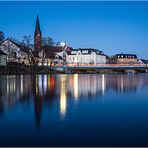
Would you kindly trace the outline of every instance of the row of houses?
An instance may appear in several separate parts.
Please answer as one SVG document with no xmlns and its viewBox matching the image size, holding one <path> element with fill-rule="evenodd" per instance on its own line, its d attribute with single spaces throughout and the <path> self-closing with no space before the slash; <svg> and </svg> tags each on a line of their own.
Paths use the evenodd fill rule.
<svg viewBox="0 0 148 148">
<path fill-rule="evenodd" d="M 134 54 L 117 54 L 111 57 L 110 57 L 103 53 L 103 51 L 97 49 L 89 48 L 84 48 L 74 49 L 70 47 L 65 43 L 59 44 L 60 45 L 47 46 L 43 46 L 42 41 L 42 33 L 40 27 L 39 18 L 37 14 L 36 24 L 34 34 L 34 47 L 32 48 L 28 47 L 23 44 L 20 44 L 15 42 L 10 39 L 9 38 L 0 43 L 0 65 L 4 66 L 8 64 L 18 64 L 16 63 L 27 65 L 36 65 L 40 66 L 42 65 L 47 66 L 61 64 L 113 64 L 135 64 L 140 63 L 140 64 L 144 63 L 148 63 L 148 61 L 146 60 L 138 60 L 137 56 Z"/>
<path fill-rule="evenodd" d="M 6 66 L 8 64 L 18 64 L 16 63 L 27 65 L 36 65 L 40 66 L 42 65 L 46 66 L 64 64 L 116 64 L 132 64 L 143 63 L 147 63 L 147 60 L 138 60 L 137 56 L 134 54 L 117 54 L 111 57 L 110 57 L 103 53 L 103 51 L 97 49 L 89 48 L 84 48 L 74 49 L 70 47 L 65 43 L 64 43 L 57 45 L 47 46 L 43 46 L 42 41 L 42 33 L 40 27 L 39 18 L 37 14 L 35 31 L 34 32 L 34 47 L 32 48 L 29 47 L 24 45 L 25 44 L 20 44 L 15 42 L 10 39 L 9 38 L 0 43 L 0 65 Z"/>
<path fill-rule="evenodd" d="M 140 64 L 147 63 L 148 61 L 146 60 L 138 60 L 137 56 L 134 54 L 117 54 L 111 57 L 110 57 L 106 55 L 101 51 L 96 49 L 88 48 L 84 48 L 74 49 L 66 45 L 48 46 L 42 46 L 42 49 L 38 52 L 34 51 L 33 52 L 31 48 L 21 45 L 9 39 L 7 39 L 1 43 L 0 44 L 0 65 L 5 65 L 11 63 L 16 63 L 28 65 L 36 64 L 39 66 L 43 65 L 46 66 L 50 66 L 52 63 L 53 65 L 60 64 L 109 64 Z"/>
</svg>

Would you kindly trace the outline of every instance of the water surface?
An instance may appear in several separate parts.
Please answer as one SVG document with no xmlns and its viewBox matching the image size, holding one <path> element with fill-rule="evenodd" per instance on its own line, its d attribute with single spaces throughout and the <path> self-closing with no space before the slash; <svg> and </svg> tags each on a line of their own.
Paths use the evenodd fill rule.
<svg viewBox="0 0 148 148">
<path fill-rule="evenodd" d="M 148 74 L 91 74 L 93 75 L 85 74 L 75 74 L 73 75 L 40 75 L 0 76 L 0 146 L 148 146 Z"/>
</svg>

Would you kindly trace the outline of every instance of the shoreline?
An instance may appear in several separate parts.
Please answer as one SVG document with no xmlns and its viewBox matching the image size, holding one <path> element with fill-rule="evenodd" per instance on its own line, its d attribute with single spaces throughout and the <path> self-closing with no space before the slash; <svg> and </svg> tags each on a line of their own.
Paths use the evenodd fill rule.
<svg viewBox="0 0 148 148">
<path fill-rule="evenodd" d="M 12 72 L 6 73 L 5 72 L 1 72 L 0 75 L 42 75 L 46 74 L 44 75 L 50 74 L 48 75 L 52 74 L 56 75 L 61 74 L 138 74 L 142 73 L 140 74 L 144 73 L 148 73 L 148 72 L 140 71 L 142 72 L 132 72 L 118 71 L 110 71 L 112 70 L 108 71 L 101 70 L 99 71 L 94 71 L 80 72 L 73 72 L 69 73 L 57 71 L 51 70 L 53 71 L 49 71 L 43 72 L 45 71 L 31 72 L 14 72 L 16 73 Z"/>
<path fill-rule="evenodd" d="M 16 66 L 12 65 L 14 66 L 0 66 L 0 75 L 25 75 L 29 74 L 33 75 L 38 74 L 127 74 L 132 73 L 130 74 L 141 73 L 148 73 L 148 69 L 94 69 L 96 68 L 90 69 L 78 69 L 72 70 L 68 69 L 64 70 L 57 70 L 52 68 L 54 67 L 40 66 L 30 66 L 20 65 L 18 66 L 14 65 Z"/>
</svg>

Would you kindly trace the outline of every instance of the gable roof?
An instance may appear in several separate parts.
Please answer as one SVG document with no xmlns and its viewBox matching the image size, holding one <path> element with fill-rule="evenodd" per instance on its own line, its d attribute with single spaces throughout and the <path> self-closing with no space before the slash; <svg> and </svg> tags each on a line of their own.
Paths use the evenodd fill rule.
<svg viewBox="0 0 148 148">
<path fill-rule="evenodd" d="M 140 59 L 144 64 L 148 64 L 148 60 L 143 59 Z"/>
<path fill-rule="evenodd" d="M 46 55 L 46 58 L 54 59 L 56 54 L 64 51 L 64 47 L 60 46 L 42 46 L 42 50 L 41 48 L 40 53 L 43 49 L 43 51 Z M 38 52 L 34 52 L 36 51 L 33 52 L 34 56 L 39 57 L 39 56 Z M 66 51 L 70 51 L 72 48 L 71 47 L 67 47 Z"/>
<path fill-rule="evenodd" d="M 7 54 L 0 50 L 0 55 L 7 55 Z"/>
<path fill-rule="evenodd" d="M 8 38 L 6 39 L 0 43 L 0 45 L 4 43 L 5 41 L 9 41 L 15 45 L 19 48 L 21 49 L 19 50 L 28 54 L 30 53 L 31 48 L 28 47 L 24 45 L 20 44 L 19 44 Z"/>
<path fill-rule="evenodd" d="M 124 54 L 120 53 L 122 54 L 118 54 L 114 55 L 118 58 L 118 57 L 127 58 L 137 58 L 137 55 L 135 54 Z"/>
<path fill-rule="evenodd" d="M 76 55 L 79 50 L 83 55 L 90 54 L 93 52 L 94 52 L 98 55 L 103 55 L 103 52 L 97 49 L 89 48 L 81 48 L 77 49 L 73 49 L 69 52 L 66 53 L 69 55 Z"/>
</svg>

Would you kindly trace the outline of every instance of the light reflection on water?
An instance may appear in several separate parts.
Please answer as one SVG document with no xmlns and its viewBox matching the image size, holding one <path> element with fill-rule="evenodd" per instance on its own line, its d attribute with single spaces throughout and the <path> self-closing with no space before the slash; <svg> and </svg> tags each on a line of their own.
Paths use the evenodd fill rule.
<svg viewBox="0 0 148 148">
<path fill-rule="evenodd" d="M 68 77 L 61 77 L 60 83 L 61 87 L 60 90 L 61 88 L 60 99 L 60 110 L 61 116 L 65 116 L 66 112 L 66 98 L 67 100 L 66 95 L 66 78 Z"/>
<path fill-rule="evenodd" d="M 111 75 L 107 74 L 93 75 L 81 75 L 75 74 L 73 75 L 38 75 L 34 76 L 28 75 L 14 76 L 16 75 L 10 76 L 1 76 L 0 79 L 0 89 L 1 97 L 0 99 L 2 104 L 4 104 L 7 106 L 15 104 L 18 101 L 22 99 L 27 99 L 31 97 L 28 97 L 33 95 L 34 99 L 38 98 L 39 96 L 39 99 L 43 99 L 50 96 L 56 98 L 59 94 L 60 98 L 60 112 L 62 116 L 65 116 L 66 112 L 66 101 L 68 96 L 73 96 L 73 97 L 76 101 L 80 99 L 81 99 L 82 96 L 91 97 L 89 96 L 104 95 L 109 89 L 113 89 L 114 91 L 121 92 L 136 92 L 138 88 L 140 88 L 148 85 L 148 76 L 147 74 L 137 75 Z"/>
<path fill-rule="evenodd" d="M 124 94 L 129 94 L 135 96 L 136 93 L 143 91 L 143 88 L 148 88 L 148 74 L 137 74 L 133 75 L 133 74 L 126 75 L 100 74 L 86 75 L 82 74 L 78 75 L 77 73 L 73 75 L 38 75 L 30 76 L 32 75 L 8 76 L 0 76 L 0 124 L 0 128 L 2 128 L 1 121 L 4 120 L 5 114 L 9 113 L 9 118 L 13 114 L 10 112 L 11 108 L 17 108 L 20 104 L 24 104 L 27 102 L 30 104 L 34 111 L 35 123 L 36 128 L 43 128 L 46 119 L 44 110 L 49 109 L 51 110 L 53 118 L 58 125 L 60 119 L 64 120 L 64 118 L 68 120 L 74 117 L 70 117 L 71 111 L 74 116 L 76 114 L 76 110 L 73 110 L 73 104 L 77 103 L 77 108 L 76 108 L 79 112 L 78 119 L 76 115 L 76 120 L 80 120 L 81 116 L 81 111 L 84 106 L 85 100 L 89 107 L 90 100 L 94 100 L 98 105 L 98 99 L 102 99 L 104 100 L 113 95 L 118 97 Z M 92 119 L 88 119 L 88 122 L 95 119 L 93 118 L 95 112 L 91 112 L 90 110 L 89 114 L 92 115 Z M 58 111 L 60 116 L 58 116 L 57 111 Z M 50 114 L 48 110 L 48 114 Z M 95 109 L 98 110 L 98 108 Z"/>
<path fill-rule="evenodd" d="M 83 96 L 88 97 L 100 95 L 105 95 L 105 94 L 109 89 L 113 89 L 113 90 L 121 93 L 124 92 L 136 92 L 138 88 L 140 88 L 148 85 L 148 76 L 147 74 L 137 75 L 111 75 L 107 74 L 93 75 L 81 75 L 76 74 L 72 75 L 38 75 L 34 76 L 28 75 L 14 76 L 16 75 L 10 76 L 1 76 L 0 79 L 0 87 L 1 99 L 0 97 L 1 104 L 6 106 L 7 107 L 13 105 L 18 101 L 22 99 L 26 100 L 30 98 L 33 94 L 34 100 L 38 99 L 41 100 L 51 97 L 56 99 L 58 95 L 59 97 L 60 95 L 60 102 L 59 100 L 60 106 L 60 112 L 61 116 L 65 116 L 67 107 L 67 100 L 69 96 L 73 96 L 74 100 L 77 101 L 83 97 Z"/>
</svg>

